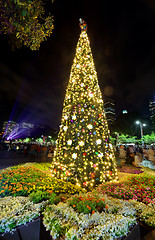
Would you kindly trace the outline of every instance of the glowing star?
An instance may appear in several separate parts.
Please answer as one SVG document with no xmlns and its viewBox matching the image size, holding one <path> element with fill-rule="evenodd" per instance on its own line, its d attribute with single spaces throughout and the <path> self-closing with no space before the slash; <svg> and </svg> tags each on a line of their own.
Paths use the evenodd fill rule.
<svg viewBox="0 0 155 240">
<path fill-rule="evenodd" d="M 72 118 L 74 121 L 76 119 L 76 115 L 73 115 Z"/>
<path fill-rule="evenodd" d="M 84 146 L 85 142 L 84 144 L 84 141 L 80 140 L 82 141 L 79 141 L 79 145 L 82 146 Z"/>
<path fill-rule="evenodd" d="M 64 126 L 63 129 L 65 131 L 69 128 L 66 126 Z"/>
<path fill-rule="evenodd" d="M 98 157 L 103 157 L 103 153 L 99 153 L 101 154 L 98 154 Z"/>
<path fill-rule="evenodd" d="M 92 79 L 92 75 L 88 76 L 91 78 L 89 79 Z"/>
<path fill-rule="evenodd" d="M 67 117 L 69 116 L 65 115 L 64 118 L 66 120 L 69 118 Z"/>
<path fill-rule="evenodd" d="M 96 144 L 99 144 L 97 145 L 101 144 L 101 139 L 97 139 L 96 142 Z"/>
<path fill-rule="evenodd" d="M 75 66 L 78 68 L 80 68 L 80 65 L 78 64 Z"/>
<path fill-rule="evenodd" d="M 77 157 L 77 153 L 73 153 L 72 156 L 73 159 L 76 159 Z"/>
<path fill-rule="evenodd" d="M 94 127 L 90 124 L 88 125 L 87 126 L 87 127 L 89 130 L 93 128 Z"/>
<path fill-rule="evenodd" d="M 87 95 L 89 95 L 89 97 L 93 97 L 93 93 L 91 92 Z"/>
<path fill-rule="evenodd" d="M 73 144 L 72 143 L 72 140 L 68 140 L 67 143 L 69 145 Z"/>
</svg>

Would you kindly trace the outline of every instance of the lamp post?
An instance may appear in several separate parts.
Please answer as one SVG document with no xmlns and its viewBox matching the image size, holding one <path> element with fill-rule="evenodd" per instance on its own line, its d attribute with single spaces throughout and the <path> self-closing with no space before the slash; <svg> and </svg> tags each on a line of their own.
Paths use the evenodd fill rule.
<svg viewBox="0 0 155 240">
<path fill-rule="evenodd" d="M 144 145 L 143 136 L 143 126 L 146 126 L 146 124 L 145 124 L 140 121 L 136 121 L 136 124 L 140 125 L 141 136 L 142 144 L 142 149 Z"/>
</svg>

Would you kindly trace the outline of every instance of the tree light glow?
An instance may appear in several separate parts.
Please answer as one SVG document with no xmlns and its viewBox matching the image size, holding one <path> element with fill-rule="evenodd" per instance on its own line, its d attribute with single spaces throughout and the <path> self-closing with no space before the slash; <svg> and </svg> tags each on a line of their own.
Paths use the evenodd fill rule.
<svg viewBox="0 0 155 240">
<path fill-rule="evenodd" d="M 116 163 L 112 145 L 111 145 L 108 127 L 104 111 L 102 96 L 98 82 L 97 73 L 95 69 L 93 58 L 91 51 L 90 45 L 85 26 L 80 29 L 82 29 L 79 40 L 77 44 L 76 53 L 74 58 L 63 106 L 62 118 L 60 130 L 59 132 L 53 160 L 51 168 L 53 169 L 52 173 L 58 178 L 65 179 L 66 177 L 63 169 L 65 165 L 65 172 L 69 170 L 68 180 L 79 186 L 87 188 L 93 188 L 98 184 L 107 181 L 111 181 L 117 178 L 117 174 Z M 64 157 L 65 153 L 67 157 Z M 55 168 L 58 171 L 54 171 Z"/>
</svg>

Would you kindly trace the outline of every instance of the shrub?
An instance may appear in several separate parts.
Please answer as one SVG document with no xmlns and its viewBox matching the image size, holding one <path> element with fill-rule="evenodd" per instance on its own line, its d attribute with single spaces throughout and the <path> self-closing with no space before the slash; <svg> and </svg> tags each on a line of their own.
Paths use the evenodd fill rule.
<svg viewBox="0 0 155 240">
<path fill-rule="evenodd" d="M 100 199 L 89 195 L 85 197 L 81 196 L 75 196 L 72 198 L 68 200 L 68 204 L 74 208 L 74 210 L 78 211 L 80 213 L 86 213 L 84 214 L 92 213 L 97 212 L 95 211 L 102 212 L 104 208 L 108 208 L 108 205 L 107 207 L 104 201 L 104 198 Z"/>
<path fill-rule="evenodd" d="M 40 191 L 33 192 L 29 195 L 30 201 L 33 201 L 33 203 L 38 203 L 44 200 L 45 200 L 49 199 L 50 195 L 48 192 L 44 191 L 45 192 L 38 190 Z"/>
</svg>

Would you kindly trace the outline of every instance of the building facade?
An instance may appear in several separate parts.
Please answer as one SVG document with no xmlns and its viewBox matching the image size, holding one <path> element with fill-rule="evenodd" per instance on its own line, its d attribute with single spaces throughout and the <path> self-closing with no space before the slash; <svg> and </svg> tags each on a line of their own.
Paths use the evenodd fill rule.
<svg viewBox="0 0 155 240">
<path fill-rule="evenodd" d="M 155 97 L 154 100 L 150 100 L 149 103 L 149 109 L 151 122 L 154 123 L 155 121 Z"/>
<path fill-rule="evenodd" d="M 109 125 L 113 124 L 116 119 L 115 110 L 115 105 L 114 100 L 109 98 L 105 98 L 104 101 L 104 108 L 106 116 L 106 117 L 108 124 L 111 124 Z"/>
</svg>

